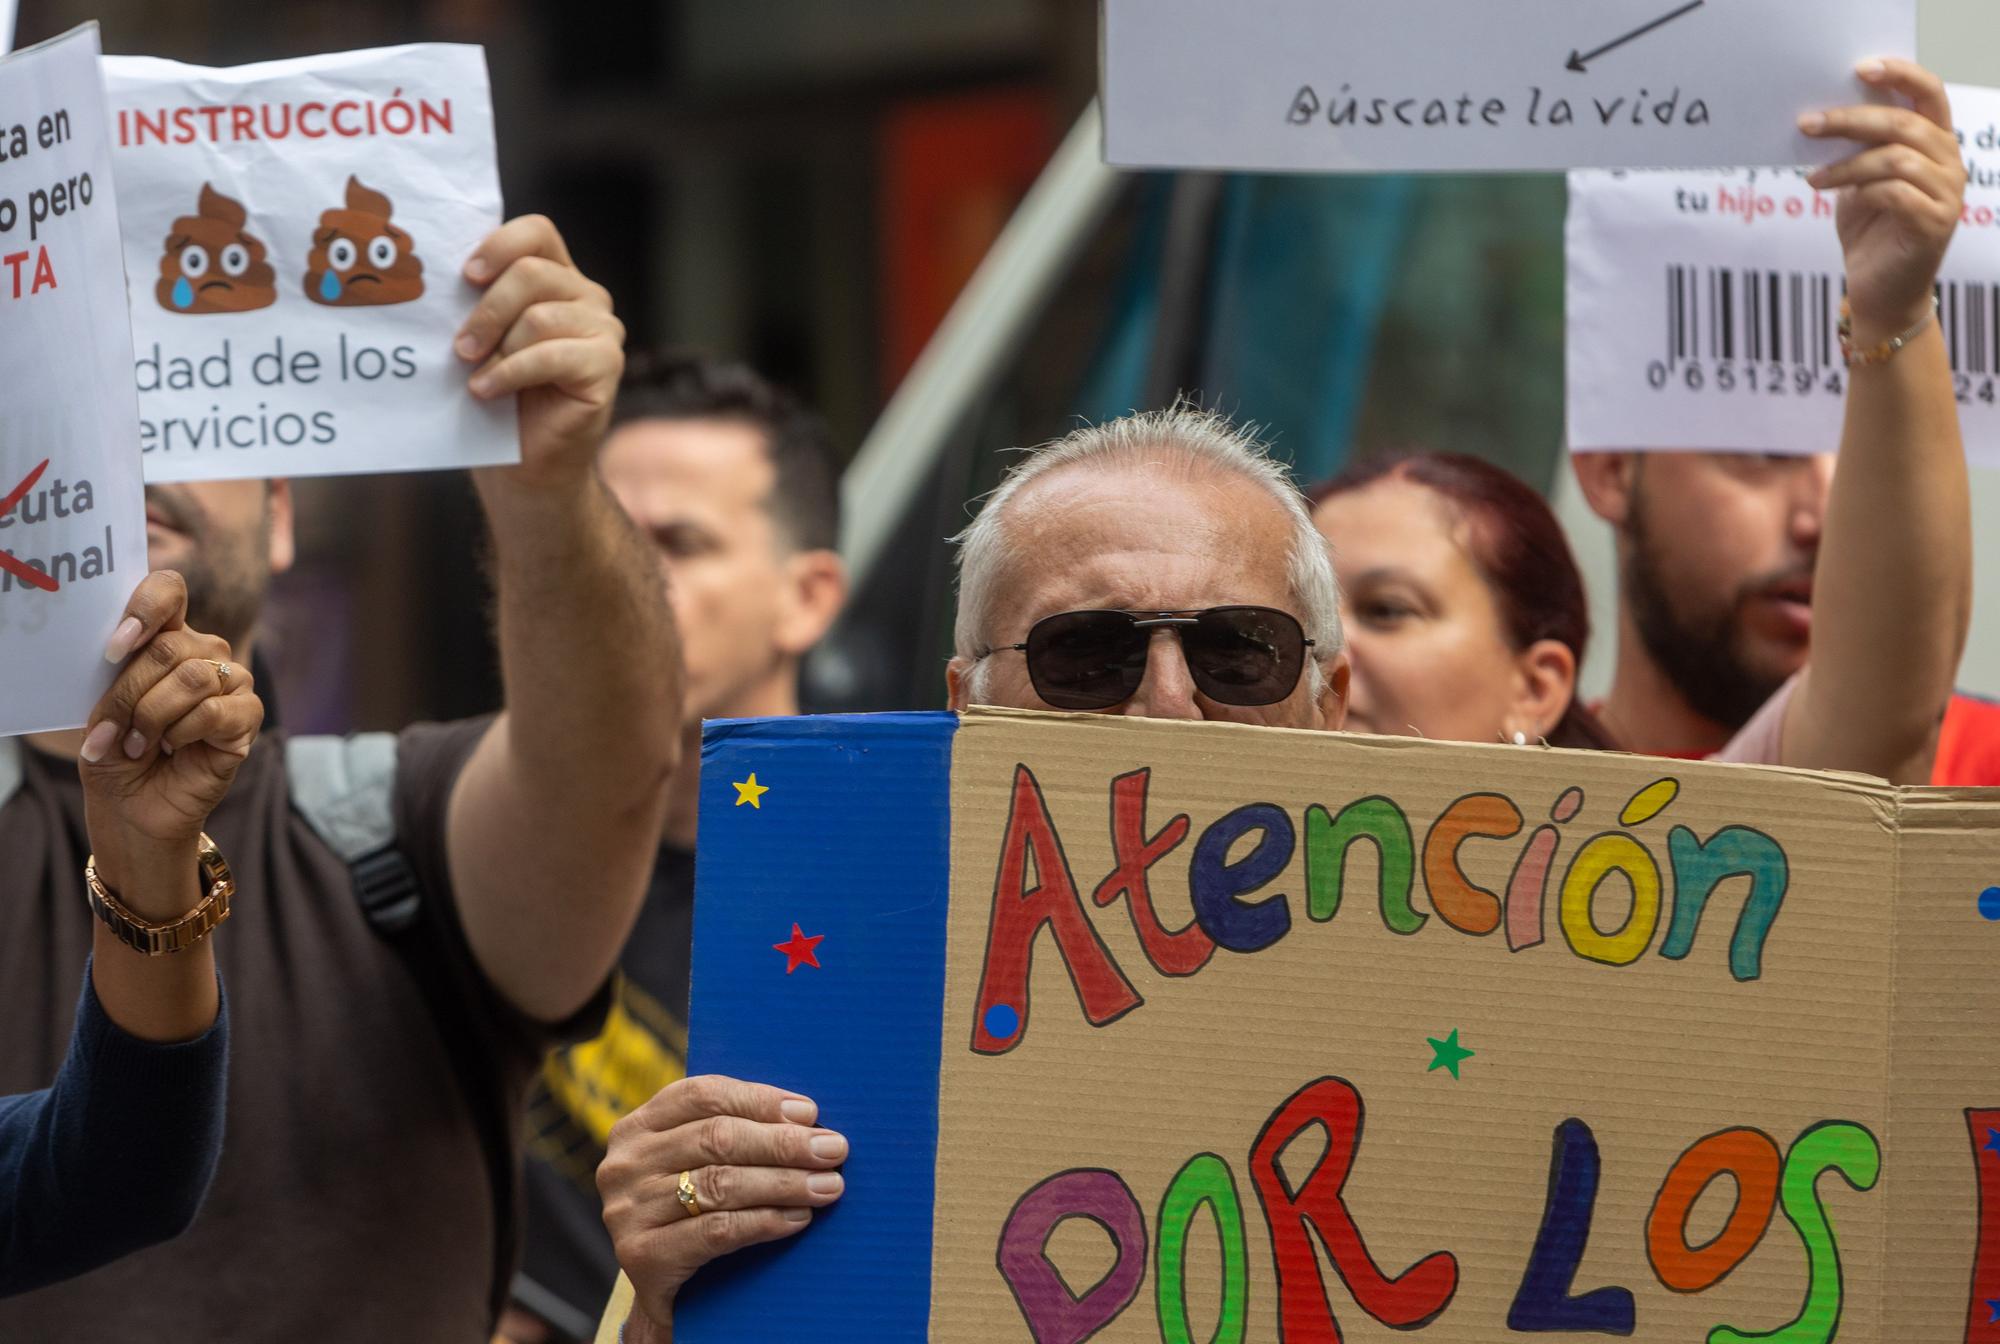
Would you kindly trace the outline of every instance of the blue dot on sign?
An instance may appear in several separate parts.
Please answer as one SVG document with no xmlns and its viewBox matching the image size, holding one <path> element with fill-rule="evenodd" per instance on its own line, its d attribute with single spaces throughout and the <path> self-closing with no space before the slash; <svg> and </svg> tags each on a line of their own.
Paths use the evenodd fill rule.
<svg viewBox="0 0 2000 1344">
<path fill-rule="evenodd" d="M 1019 1017 L 1017 1012 L 1012 1006 L 1005 1004 L 995 1004 L 988 1009 L 984 1018 L 984 1026 L 988 1035 L 999 1040 L 1013 1039 L 1019 1027 Z"/>
<path fill-rule="evenodd" d="M 2000 886 L 1993 886 L 1983 891 L 1978 899 L 1979 913 L 1988 921 L 2000 922 Z"/>
</svg>

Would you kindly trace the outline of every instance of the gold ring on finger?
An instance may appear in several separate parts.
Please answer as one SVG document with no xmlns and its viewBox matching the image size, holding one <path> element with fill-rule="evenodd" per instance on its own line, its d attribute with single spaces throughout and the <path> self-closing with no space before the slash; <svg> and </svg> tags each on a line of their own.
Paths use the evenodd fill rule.
<svg viewBox="0 0 2000 1344">
<path fill-rule="evenodd" d="M 702 1211 L 700 1207 L 697 1194 L 690 1171 L 683 1171 L 679 1176 L 676 1193 L 679 1201 L 690 1217 L 699 1217 Z"/>
<path fill-rule="evenodd" d="M 219 675 L 221 692 L 227 694 L 229 690 L 232 673 L 232 667 L 228 662 L 216 660 L 206 660 L 211 662 Z"/>
</svg>

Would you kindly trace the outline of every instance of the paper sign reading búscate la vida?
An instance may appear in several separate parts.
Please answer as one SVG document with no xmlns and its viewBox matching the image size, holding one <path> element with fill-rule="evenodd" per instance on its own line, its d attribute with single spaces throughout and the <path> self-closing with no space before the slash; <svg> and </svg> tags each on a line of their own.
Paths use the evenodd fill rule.
<svg viewBox="0 0 2000 1344">
<path fill-rule="evenodd" d="M 712 724 L 704 751 L 690 1067 L 758 1079 L 810 1096 L 852 1143 L 847 1192 L 799 1238 L 706 1271 L 677 1300 L 676 1338 L 1031 1340 L 1375 1339 L 1391 1328 L 1447 1344 L 1566 1334 L 1720 1343 L 2000 1339 L 2000 1104 L 2000 991 L 1989 970 L 2000 941 L 2000 799 L 1792 771 L 1200 724 L 983 712 Z M 773 1302 L 813 1304 L 798 1321 L 771 1317 Z M 732 801 L 747 780 L 762 792 L 755 808 Z"/>
<path fill-rule="evenodd" d="M 513 402 L 479 403 L 464 388 L 470 369 L 452 353 L 452 339 L 479 296 L 460 271 L 477 243 L 501 221 L 490 95 L 482 52 L 475 47 L 425 45 L 209 70 L 143 57 L 105 61 L 119 179 L 146 474 L 151 482 L 468 467 L 519 460 Z"/>
<path fill-rule="evenodd" d="M 1680 166 L 1825 160 L 1832 150 L 1797 133 L 1796 118 L 1803 111 L 1862 100 L 1854 65 L 1864 58 L 1915 54 L 1916 0 L 1288 0 L 1103 0 L 1103 91 L 1106 159 L 1120 166 L 1270 171 L 1551 170 L 1587 166 Z"/>
<path fill-rule="evenodd" d="M 1836 333 L 1844 289 L 1842 252 L 1835 228 L 1836 195 L 1814 191 L 1795 168 L 1761 168 L 1688 172 L 1572 173 L 1567 245 L 1567 356 L 1569 443 L 1573 451 L 1650 449 L 1798 453 L 1829 452 L 1840 444 L 1847 377 Z M 1940 277 L 1938 318 L 1946 341 L 1968 454 L 1975 463 L 2000 466 L 2000 90 L 1955 85 L 1949 90 L 1969 180 L 1964 212 Z"/>
<path fill-rule="evenodd" d="M 0 687 L 0 735 L 81 725 L 113 674 L 101 653 L 147 563 L 135 400 L 127 377 L 132 357 L 96 28 L 92 25 L 0 60 L 0 388 Z"/>
</svg>

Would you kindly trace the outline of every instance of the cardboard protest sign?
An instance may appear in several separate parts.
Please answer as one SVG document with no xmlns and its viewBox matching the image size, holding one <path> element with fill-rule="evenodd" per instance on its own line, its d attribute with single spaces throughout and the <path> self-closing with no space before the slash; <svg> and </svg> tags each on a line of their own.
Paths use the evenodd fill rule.
<svg viewBox="0 0 2000 1344">
<path fill-rule="evenodd" d="M 519 460 L 513 402 L 479 404 L 464 389 L 468 370 L 451 351 L 451 339 L 479 296 L 460 271 L 475 245 L 501 221 L 490 94 L 482 52 L 475 47 L 423 45 L 209 70 L 145 57 L 105 61 L 115 132 L 147 480 L 162 481 L 375 472 L 485 465 Z"/>
<path fill-rule="evenodd" d="M 1572 449 L 1692 449 L 1782 453 L 1824 452 L 1838 447 L 1843 422 L 1845 375 L 1836 334 L 1844 285 L 1833 194 L 1815 192 L 1796 168 L 1764 168 L 1693 172 L 1575 173 L 1570 178 L 1567 312 L 1569 441 Z M 1949 349 L 1968 452 L 1974 461 L 2000 466 L 2000 91 L 1954 85 L 1950 94 L 1971 180 L 1963 219 L 1942 273 L 1939 318 Z"/>
<path fill-rule="evenodd" d="M 1996 1340 L 2000 1280 L 2000 979 L 2000 799 L 1777 769 L 1136 719 L 990 712 L 712 723 L 703 753 L 690 1065 L 800 1090 L 853 1142 L 846 1195 L 797 1238 L 718 1261 L 678 1299 L 677 1340 L 1388 1340 L 1387 1326 L 1446 1344 L 1560 1333 L 1666 1342 Z"/>
<path fill-rule="evenodd" d="M 1860 101 L 1854 65 L 1866 58 L 1915 54 L 1915 0 L 1479 0 L 1103 0 L 1102 94 L 1107 162 L 1122 166 L 1278 171 L 1546 170 L 1588 166 L 1710 166 L 1729 163 L 1822 161 L 1828 148 L 1797 134 L 1795 118 L 1806 109 Z"/>
<path fill-rule="evenodd" d="M 91 25 L 0 60 L 0 687 L 0 735 L 81 725 L 115 672 L 101 654 L 133 588 L 146 573 L 147 555 L 135 399 L 126 376 L 132 356 L 96 27 Z"/>
</svg>

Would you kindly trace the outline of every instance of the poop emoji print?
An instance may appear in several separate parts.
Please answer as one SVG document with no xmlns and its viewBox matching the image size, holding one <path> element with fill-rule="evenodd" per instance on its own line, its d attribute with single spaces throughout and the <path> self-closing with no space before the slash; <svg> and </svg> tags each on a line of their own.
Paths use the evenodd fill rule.
<svg viewBox="0 0 2000 1344">
<path fill-rule="evenodd" d="M 113 57 L 104 62 L 127 276 L 131 277 L 139 440 L 147 480 L 154 482 L 363 473 L 479 466 L 519 460 L 514 407 L 479 403 L 464 389 L 468 370 L 451 350 L 452 338 L 480 295 L 462 276 L 463 263 L 501 218 L 490 94 L 483 53 L 475 46 L 419 45 L 212 70 L 148 58 Z"/>
<path fill-rule="evenodd" d="M 156 296 L 161 307 L 180 313 L 242 312 L 265 307 L 276 301 L 275 278 L 264 243 L 245 230 L 246 212 L 240 203 L 203 184 L 196 214 L 175 219 L 160 259 Z"/>
<path fill-rule="evenodd" d="M 410 236 L 390 222 L 392 206 L 387 196 L 348 178 L 344 208 L 326 211 L 321 217 L 307 261 L 304 292 L 316 302 L 336 306 L 403 304 L 423 296 L 422 262 L 416 257 Z"/>
</svg>

